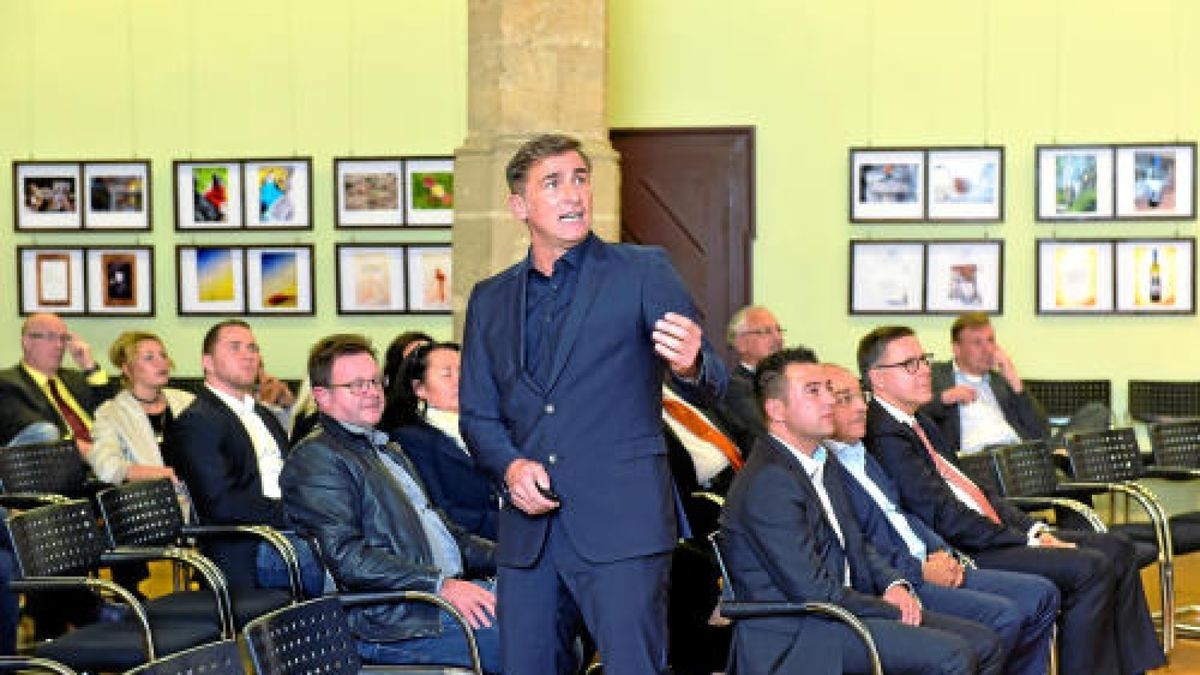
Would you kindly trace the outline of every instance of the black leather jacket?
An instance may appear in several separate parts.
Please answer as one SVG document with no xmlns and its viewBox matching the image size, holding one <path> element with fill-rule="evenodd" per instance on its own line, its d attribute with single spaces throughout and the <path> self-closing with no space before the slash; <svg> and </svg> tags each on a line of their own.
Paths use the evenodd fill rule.
<svg viewBox="0 0 1200 675">
<path fill-rule="evenodd" d="M 437 592 L 440 571 L 433 565 L 431 550 L 417 513 L 367 437 L 353 432 L 323 414 L 316 429 L 291 452 L 279 477 L 287 520 L 300 534 L 318 542 L 322 560 L 341 590 L 353 591 L 410 590 Z M 387 641 L 435 635 L 441 632 L 437 608 L 428 604 L 376 605 L 349 609 L 351 627 L 362 640 Z M 464 577 L 494 574 L 493 542 L 473 536 L 442 516 L 458 545 L 464 561 Z M 418 474 L 397 444 L 389 443 L 386 452 L 419 482 Z"/>
</svg>

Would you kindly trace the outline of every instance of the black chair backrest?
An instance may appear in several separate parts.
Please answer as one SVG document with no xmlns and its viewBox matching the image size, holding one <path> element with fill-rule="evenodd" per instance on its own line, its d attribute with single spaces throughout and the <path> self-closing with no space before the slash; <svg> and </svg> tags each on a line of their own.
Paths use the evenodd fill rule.
<svg viewBox="0 0 1200 675">
<path fill-rule="evenodd" d="M 990 448 L 974 453 L 959 453 L 957 460 L 959 468 L 974 482 L 980 487 L 995 494 L 1001 494 L 1001 488 L 993 456 Z"/>
<path fill-rule="evenodd" d="M 36 508 L 10 515 L 7 524 L 21 575 L 26 577 L 69 576 L 81 575 L 97 566 L 107 543 L 96 523 L 95 517 L 87 501 L 76 500 Z"/>
<path fill-rule="evenodd" d="M 244 634 L 257 675 L 297 675 L 317 672 L 332 675 L 358 673 L 361 666 L 356 644 L 345 614 L 337 597 L 330 596 L 308 601 L 277 610 L 252 621 L 245 627 Z"/>
<path fill-rule="evenodd" d="M 1001 494 L 1007 497 L 1051 496 L 1056 492 L 1058 481 L 1053 461 L 1044 441 L 1038 440 L 1004 446 L 993 450 L 996 468 L 999 478 Z"/>
<path fill-rule="evenodd" d="M 35 493 L 80 496 L 87 473 L 87 469 L 73 440 L 61 440 L 50 442 L 0 448 L 0 489 L 7 493 Z"/>
<path fill-rule="evenodd" d="M 1169 419 L 1178 420 L 1200 417 L 1200 381 L 1166 381 L 1130 380 L 1128 388 L 1128 406 L 1130 415 L 1133 419 L 1144 422 L 1164 421 Z"/>
<path fill-rule="evenodd" d="M 1151 440 L 1154 463 L 1159 466 L 1200 469 L 1200 420 L 1152 424 L 1149 431 Z"/>
<path fill-rule="evenodd" d="M 1076 480 L 1107 483 L 1136 480 L 1142 476 L 1143 468 L 1135 432 L 1130 427 L 1067 435 L 1066 447 L 1070 461 L 1071 474 Z"/>
<path fill-rule="evenodd" d="M 129 671 L 124 675 L 245 675 L 238 644 L 235 640 L 224 640 L 182 651 L 167 657 L 161 658 Z"/>
<path fill-rule="evenodd" d="M 103 490 L 98 495 L 98 500 L 108 535 L 113 545 L 147 546 L 161 546 L 177 543 L 182 533 L 184 524 L 183 516 L 174 485 L 169 478 L 155 480 L 131 482 Z"/>
<path fill-rule="evenodd" d="M 1111 409 L 1111 381 L 1106 379 L 1049 380 L 1023 379 L 1025 388 L 1042 406 L 1047 415 L 1052 418 L 1068 418 L 1086 403 L 1099 402 Z"/>
</svg>

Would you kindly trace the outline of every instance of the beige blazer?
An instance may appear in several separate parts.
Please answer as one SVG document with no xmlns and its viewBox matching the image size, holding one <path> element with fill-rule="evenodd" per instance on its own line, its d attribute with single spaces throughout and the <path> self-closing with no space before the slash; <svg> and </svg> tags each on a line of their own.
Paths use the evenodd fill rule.
<svg viewBox="0 0 1200 675">
<path fill-rule="evenodd" d="M 93 438 L 93 448 L 86 458 L 98 478 L 106 483 L 117 484 L 124 482 L 130 466 L 135 464 L 160 466 L 164 464 L 151 424 L 141 405 L 127 389 L 122 389 L 116 396 L 100 405 L 95 412 L 92 432 Z M 164 387 L 167 404 L 175 418 L 193 402 L 194 395 L 185 391 Z"/>
</svg>

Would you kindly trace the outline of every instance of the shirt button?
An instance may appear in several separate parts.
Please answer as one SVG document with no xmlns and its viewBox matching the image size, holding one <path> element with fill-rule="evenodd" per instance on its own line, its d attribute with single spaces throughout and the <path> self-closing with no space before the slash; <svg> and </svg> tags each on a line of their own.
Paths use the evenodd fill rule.
<svg viewBox="0 0 1200 675">
<path fill-rule="evenodd" d="M 546 415 L 551 415 L 555 413 L 555 406 L 551 403 L 547 403 L 544 407 L 544 411 Z"/>
<path fill-rule="evenodd" d="M 547 456 L 547 463 L 552 465 L 557 463 L 557 454 L 552 453 Z"/>
</svg>

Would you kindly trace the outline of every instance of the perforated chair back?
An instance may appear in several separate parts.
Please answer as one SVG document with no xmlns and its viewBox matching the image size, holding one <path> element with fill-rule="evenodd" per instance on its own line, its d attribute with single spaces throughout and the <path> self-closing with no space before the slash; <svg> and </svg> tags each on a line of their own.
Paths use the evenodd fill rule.
<svg viewBox="0 0 1200 675">
<path fill-rule="evenodd" d="M 86 479 L 87 469 L 73 440 L 61 440 L 50 442 L 0 448 L 0 488 L 4 493 L 25 494 L 35 494 L 79 495 Z"/>
<path fill-rule="evenodd" d="M 248 623 L 243 632 L 255 671 L 259 675 L 298 675 L 317 672 L 332 675 L 357 673 L 362 665 L 347 618 L 336 597 L 323 597 L 277 610 Z"/>
<path fill-rule="evenodd" d="M 82 574 L 98 565 L 107 542 L 97 526 L 91 507 L 86 501 L 76 500 L 35 508 L 9 516 L 7 524 L 21 577 L 44 577 Z"/>
<path fill-rule="evenodd" d="M 1031 441 L 997 448 L 993 451 L 1000 487 L 1000 493 L 1007 497 L 1023 497 L 1052 495 L 1056 491 L 1058 481 L 1053 461 L 1044 441 Z"/>
<path fill-rule="evenodd" d="M 1152 424 L 1149 430 L 1154 460 L 1156 466 L 1200 469 L 1200 420 Z"/>
<path fill-rule="evenodd" d="M 173 544 L 181 537 L 184 525 L 183 516 L 174 485 L 170 479 L 165 478 L 157 480 L 129 482 L 104 490 L 98 494 L 98 501 L 112 545 L 149 546 L 159 546 Z"/>
<path fill-rule="evenodd" d="M 1130 416 L 1136 420 L 1144 422 L 1175 421 L 1200 417 L 1200 381 L 1168 381 L 1130 380 L 1128 388 L 1128 404 Z"/>
<path fill-rule="evenodd" d="M 238 644 L 235 640 L 226 640 L 208 644 L 182 651 L 165 658 L 161 658 L 129 671 L 124 675 L 245 675 Z"/>
<path fill-rule="evenodd" d="M 986 491 L 990 491 L 994 494 L 1001 494 L 1001 488 L 993 456 L 989 448 L 975 453 L 960 453 L 957 460 L 959 468 L 977 485 Z"/>
<path fill-rule="evenodd" d="M 1142 476 L 1143 466 L 1135 432 L 1131 427 L 1067 435 L 1066 446 L 1073 478 L 1080 481 L 1110 483 L 1136 480 Z"/>
<path fill-rule="evenodd" d="M 1065 420 L 1071 417 L 1075 412 L 1088 403 L 1098 402 L 1111 409 L 1111 381 L 1106 379 L 1036 380 L 1038 379 L 1023 379 L 1025 390 L 1039 402 L 1048 416 L 1053 420 Z"/>
</svg>

